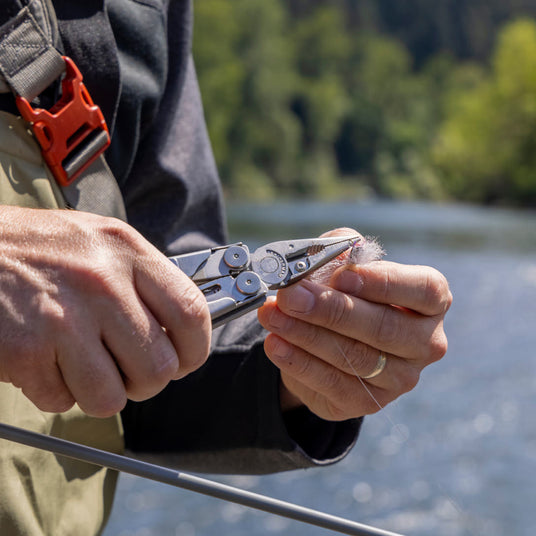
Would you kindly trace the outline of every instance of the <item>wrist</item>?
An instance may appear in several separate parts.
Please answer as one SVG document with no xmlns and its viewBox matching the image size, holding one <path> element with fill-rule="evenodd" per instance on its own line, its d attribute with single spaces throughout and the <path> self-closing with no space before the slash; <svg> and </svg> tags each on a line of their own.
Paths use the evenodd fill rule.
<svg viewBox="0 0 536 536">
<path fill-rule="evenodd" d="M 284 412 L 304 406 L 304 405 L 300 398 L 295 395 L 287 388 L 282 380 L 280 380 L 280 401 L 281 411 Z"/>
</svg>

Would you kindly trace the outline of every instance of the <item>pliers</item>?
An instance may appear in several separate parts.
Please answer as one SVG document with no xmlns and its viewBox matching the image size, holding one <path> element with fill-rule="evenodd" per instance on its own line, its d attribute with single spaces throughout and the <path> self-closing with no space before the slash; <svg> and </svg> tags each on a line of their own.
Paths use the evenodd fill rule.
<svg viewBox="0 0 536 536">
<path fill-rule="evenodd" d="M 195 282 L 207 300 L 214 328 L 261 306 L 265 301 L 270 290 L 276 290 L 293 284 L 336 257 L 348 249 L 357 245 L 362 238 L 358 235 L 352 236 L 277 241 L 261 246 L 252 253 L 244 243 L 237 243 L 168 258 Z"/>
</svg>

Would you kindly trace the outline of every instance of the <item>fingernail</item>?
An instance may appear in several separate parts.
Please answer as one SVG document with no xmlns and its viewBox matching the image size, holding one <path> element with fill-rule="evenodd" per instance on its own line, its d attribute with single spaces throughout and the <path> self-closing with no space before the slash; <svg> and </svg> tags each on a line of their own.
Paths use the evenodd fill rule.
<svg viewBox="0 0 536 536">
<path fill-rule="evenodd" d="M 279 338 L 272 349 L 272 357 L 282 360 L 287 360 L 290 356 L 291 352 L 291 348 L 289 344 L 280 339 Z"/>
<path fill-rule="evenodd" d="M 361 276 L 354 271 L 350 269 L 346 269 L 341 272 L 337 277 L 334 284 L 336 289 L 346 293 L 355 293 L 359 291 L 363 286 L 363 280 Z"/>
<path fill-rule="evenodd" d="M 287 289 L 289 300 L 289 309 L 298 313 L 305 313 L 309 312 L 313 309 L 315 301 L 315 297 L 302 283 L 292 286 Z"/>
</svg>

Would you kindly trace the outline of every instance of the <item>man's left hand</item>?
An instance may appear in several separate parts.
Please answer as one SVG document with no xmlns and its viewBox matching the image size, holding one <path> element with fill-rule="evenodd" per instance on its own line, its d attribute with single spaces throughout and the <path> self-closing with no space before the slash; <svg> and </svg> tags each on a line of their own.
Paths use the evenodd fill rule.
<svg viewBox="0 0 536 536">
<path fill-rule="evenodd" d="M 444 275 L 430 267 L 405 265 L 383 261 L 361 265 L 348 265 L 334 272 L 329 287 L 306 280 L 278 292 L 277 296 L 270 297 L 258 313 L 260 323 L 270 332 L 265 341 L 265 351 L 270 360 L 282 371 L 281 401 L 283 410 L 305 405 L 314 413 L 327 420 L 340 421 L 373 413 L 416 386 L 423 368 L 443 357 L 447 349 L 447 340 L 443 328 L 443 319 L 453 299 Z M 375 377 L 365 381 L 370 394 L 356 376 L 365 377 L 375 369 L 381 352 L 388 358 L 384 370 Z"/>
</svg>

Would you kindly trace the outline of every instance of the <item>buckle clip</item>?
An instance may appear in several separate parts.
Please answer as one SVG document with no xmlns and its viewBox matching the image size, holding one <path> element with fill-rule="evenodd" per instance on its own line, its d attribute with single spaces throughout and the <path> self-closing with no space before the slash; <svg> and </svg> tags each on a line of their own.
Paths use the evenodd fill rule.
<svg viewBox="0 0 536 536">
<path fill-rule="evenodd" d="M 64 55 L 66 70 L 62 83 L 62 97 L 48 110 L 40 108 L 33 109 L 27 99 L 17 95 L 16 103 L 23 118 L 31 124 L 35 136 L 41 148 L 43 157 L 60 186 L 68 186 L 100 156 L 110 144 L 110 137 L 104 117 L 99 107 L 94 104 L 85 86 L 82 82 L 83 77 L 73 61 Z"/>
</svg>

